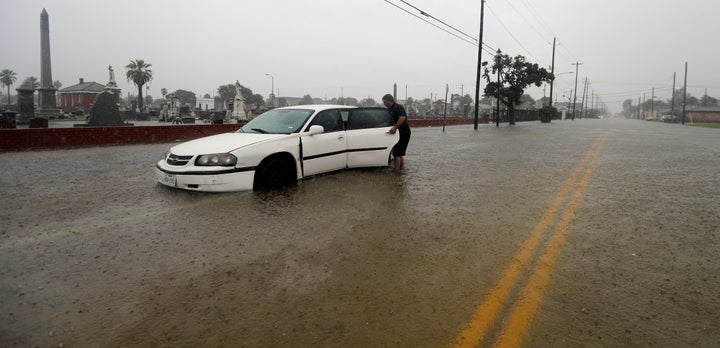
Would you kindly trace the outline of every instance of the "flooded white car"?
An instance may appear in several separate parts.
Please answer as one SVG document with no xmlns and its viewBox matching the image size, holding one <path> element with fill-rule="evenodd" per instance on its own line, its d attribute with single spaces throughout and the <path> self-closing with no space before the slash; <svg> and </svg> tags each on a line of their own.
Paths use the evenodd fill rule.
<svg viewBox="0 0 720 348">
<path fill-rule="evenodd" d="M 392 147 L 398 142 L 400 135 L 388 133 L 394 122 L 386 108 L 361 108 L 333 105 L 304 105 L 274 109 L 260 115 L 235 132 L 206 137 L 186 142 L 172 147 L 156 165 L 156 180 L 165 185 L 188 190 L 220 192 L 251 190 L 283 187 L 306 177 L 348 168 L 381 167 L 390 165 Z"/>
</svg>

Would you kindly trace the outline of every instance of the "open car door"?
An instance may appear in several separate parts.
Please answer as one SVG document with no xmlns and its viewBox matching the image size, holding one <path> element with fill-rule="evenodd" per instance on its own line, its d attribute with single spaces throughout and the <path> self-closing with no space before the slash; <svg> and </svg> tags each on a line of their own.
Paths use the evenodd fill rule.
<svg viewBox="0 0 720 348">
<path fill-rule="evenodd" d="M 377 108 L 363 108 L 349 109 L 346 122 L 347 148 L 347 158 L 348 168 L 386 166 L 389 164 L 390 154 L 394 145 L 399 141 L 399 133 L 391 134 L 389 132 L 394 123 L 393 119 L 388 110 L 385 108 L 375 107 Z"/>
</svg>

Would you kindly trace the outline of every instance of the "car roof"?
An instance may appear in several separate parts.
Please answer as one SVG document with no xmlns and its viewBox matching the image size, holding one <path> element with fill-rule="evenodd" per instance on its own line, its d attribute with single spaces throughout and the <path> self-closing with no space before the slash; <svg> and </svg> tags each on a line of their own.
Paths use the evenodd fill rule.
<svg viewBox="0 0 720 348">
<path fill-rule="evenodd" d="M 313 104 L 309 105 L 300 105 L 290 106 L 279 108 L 276 109 L 311 109 L 317 111 L 321 111 L 329 109 L 346 109 L 357 108 L 354 106 L 341 105 L 325 104 Z"/>
</svg>

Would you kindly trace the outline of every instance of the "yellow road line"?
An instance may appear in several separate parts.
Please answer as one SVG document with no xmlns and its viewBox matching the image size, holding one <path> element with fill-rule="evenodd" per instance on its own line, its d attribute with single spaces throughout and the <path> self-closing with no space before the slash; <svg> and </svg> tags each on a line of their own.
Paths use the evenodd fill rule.
<svg viewBox="0 0 720 348">
<path fill-rule="evenodd" d="M 553 200 L 529 236 L 523 243 L 519 251 L 506 267 L 501 279 L 486 296 L 485 299 L 475 312 L 470 322 L 456 338 L 454 347 L 476 347 L 481 343 L 489 327 L 494 321 L 512 289 L 517 282 L 523 270 L 528 264 L 533 253 L 539 244 L 542 234 L 552 223 L 560 207 L 567 197 L 576 182 L 578 177 L 590 159 L 599 153 L 600 143 L 596 142 L 588 151 L 563 185 L 560 191 Z"/>
<path fill-rule="evenodd" d="M 579 205 L 583 199 L 583 195 L 598 156 L 600 151 L 597 151 L 588 165 L 569 202 L 566 207 L 547 248 L 538 263 L 530 279 L 524 288 L 521 295 L 508 316 L 508 320 L 495 345 L 497 348 L 518 347 L 522 341 L 523 335 L 528 329 L 532 322 L 547 289 L 550 277 L 560 252 L 565 243 L 570 226 Z M 604 137 L 598 141 L 602 144 Z"/>
</svg>

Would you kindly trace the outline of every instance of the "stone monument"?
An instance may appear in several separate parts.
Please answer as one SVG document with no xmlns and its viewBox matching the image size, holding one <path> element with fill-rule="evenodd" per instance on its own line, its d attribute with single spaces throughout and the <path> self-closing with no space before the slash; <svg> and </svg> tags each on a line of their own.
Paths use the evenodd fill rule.
<svg viewBox="0 0 720 348">
<path fill-rule="evenodd" d="M 108 68 L 109 78 L 109 80 L 105 87 L 105 91 L 115 96 L 115 100 L 116 104 L 118 104 L 121 91 L 121 90 L 117 85 L 115 78 L 114 70 L 113 70 L 111 64 Z"/>
<path fill-rule="evenodd" d="M 241 86 L 237 80 L 235 86 L 236 93 L 233 104 L 233 109 L 232 118 L 236 120 L 245 120 L 247 117 L 245 111 L 245 106 L 244 104 L 245 100 L 242 96 L 241 91 Z"/>
<path fill-rule="evenodd" d="M 18 108 L 18 113 L 16 119 L 17 124 L 28 124 L 31 119 L 35 118 L 34 100 L 34 96 L 35 90 L 31 87 L 24 87 L 22 86 L 16 89 L 18 96 L 17 102 Z"/>
<path fill-rule="evenodd" d="M 39 105 L 37 115 L 44 118 L 51 116 L 59 115 L 61 111 L 57 108 L 56 101 L 56 90 L 53 85 L 51 69 L 50 44 L 49 39 L 49 19 L 47 11 L 44 8 L 41 13 L 40 30 L 41 28 L 41 71 L 40 86 L 37 90 L 39 94 L 38 101 Z"/>
<path fill-rule="evenodd" d="M 89 110 L 89 115 L 85 124 L 75 124 L 74 127 L 96 127 L 119 126 L 131 126 L 134 124 L 126 123 L 123 120 L 118 107 L 115 101 L 115 95 L 114 95 L 106 91 L 97 95 L 94 103 Z"/>
</svg>

